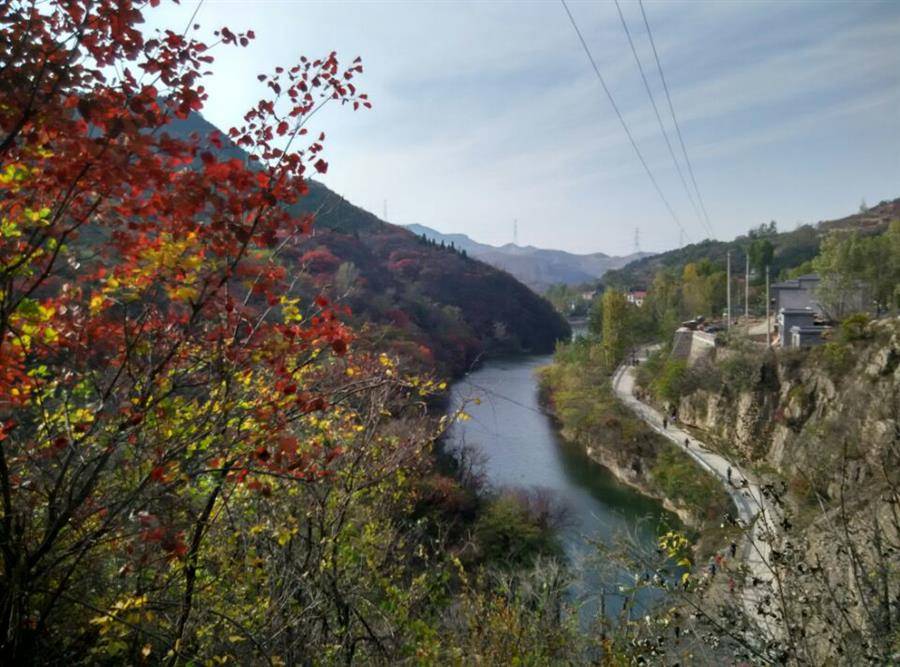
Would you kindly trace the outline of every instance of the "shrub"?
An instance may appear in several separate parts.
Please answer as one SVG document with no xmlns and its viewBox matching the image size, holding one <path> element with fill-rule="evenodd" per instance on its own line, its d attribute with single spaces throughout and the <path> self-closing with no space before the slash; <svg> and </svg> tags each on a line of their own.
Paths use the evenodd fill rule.
<svg viewBox="0 0 900 667">
<path fill-rule="evenodd" d="M 867 339 L 871 336 L 871 331 L 869 325 L 871 321 L 870 317 L 864 313 L 858 313 L 849 316 L 841 322 L 839 333 L 840 342 L 849 343 Z"/>
<path fill-rule="evenodd" d="M 853 356 L 852 351 L 848 344 L 833 342 L 829 342 L 822 346 L 821 352 L 826 368 L 831 375 L 838 377 L 843 375 L 851 369 L 853 362 Z"/>
<path fill-rule="evenodd" d="M 529 507 L 520 496 L 510 493 L 502 493 L 489 504 L 475 526 L 475 535 L 484 558 L 488 562 L 508 567 L 515 567 L 532 564 L 539 555 L 559 553 L 559 548 L 551 527 L 530 512 Z"/>
<path fill-rule="evenodd" d="M 665 366 L 669 352 L 664 348 L 653 352 L 637 369 L 636 374 L 636 384 L 640 387 L 646 389 L 650 389 L 655 378 L 659 376 Z"/>
<path fill-rule="evenodd" d="M 681 503 L 692 509 L 696 514 L 710 518 L 723 508 L 728 506 L 729 502 L 718 482 L 707 473 L 699 469 L 696 463 L 686 454 L 667 444 L 660 452 L 651 471 L 652 476 L 665 496 Z"/>
<path fill-rule="evenodd" d="M 747 353 L 739 352 L 725 360 L 721 363 L 723 384 L 736 391 L 751 389 L 758 381 L 760 374 L 760 362 Z"/>
<path fill-rule="evenodd" d="M 723 380 L 721 371 L 710 359 L 704 358 L 692 367 L 689 368 L 687 373 L 686 384 L 689 391 L 693 391 L 700 389 L 713 393 L 717 392 L 721 389 Z"/>
<path fill-rule="evenodd" d="M 688 388 L 686 380 L 688 375 L 687 366 L 685 362 L 677 359 L 670 359 L 665 362 L 661 372 L 653 382 L 651 386 L 657 398 L 665 401 L 674 402 L 678 401 L 683 394 L 687 393 Z"/>
</svg>

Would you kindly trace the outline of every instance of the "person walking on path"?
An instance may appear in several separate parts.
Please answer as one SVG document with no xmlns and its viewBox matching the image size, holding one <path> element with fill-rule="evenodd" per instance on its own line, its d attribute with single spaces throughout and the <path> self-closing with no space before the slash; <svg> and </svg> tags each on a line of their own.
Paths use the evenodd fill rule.
<svg viewBox="0 0 900 667">
<path fill-rule="evenodd" d="M 663 426 L 664 430 L 668 428 L 668 418 L 669 417 L 665 416 L 663 418 Z"/>
<path fill-rule="evenodd" d="M 732 559 L 736 558 L 737 547 L 737 543 L 733 541 L 732 541 L 730 545 L 730 550 Z"/>
<path fill-rule="evenodd" d="M 685 438 L 684 443 L 686 449 L 689 449 L 690 447 L 690 442 L 689 438 Z"/>
<path fill-rule="evenodd" d="M 728 465 L 727 472 L 727 480 L 730 486 L 731 484 L 732 486 L 732 468 Z"/>
</svg>

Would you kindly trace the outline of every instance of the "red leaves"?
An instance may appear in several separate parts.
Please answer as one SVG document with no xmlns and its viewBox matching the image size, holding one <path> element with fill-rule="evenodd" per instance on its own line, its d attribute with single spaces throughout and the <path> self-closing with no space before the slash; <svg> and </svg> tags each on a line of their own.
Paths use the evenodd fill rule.
<svg viewBox="0 0 900 667">
<path fill-rule="evenodd" d="M 325 246 L 306 251 L 299 259 L 300 264 L 313 274 L 329 274 L 336 270 L 340 264 L 340 260 Z M 319 302 L 317 297 L 316 304 L 323 307 Z M 327 305 L 327 299 L 324 304 Z"/>
<path fill-rule="evenodd" d="M 279 368 L 289 358 L 316 370 L 313 353 L 347 354 L 350 337 L 327 298 L 317 299 L 315 316 L 282 321 L 280 310 L 265 307 L 288 293 L 299 267 L 287 269 L 267 247 L 286 246 L 310 230 L 311 218 L 288 212 L 307 191 L 304 173 L 326 173 L 321 133 L 302 130 L 290 147 L 282 138 L 305 121 L 318 104 L 335 96 L 345 102 L 364 98 L 347 84 L 359 63 L 342 72 L 334 55 L 261 74 L 266 97 L 250 108 L 242 125 L 228 130 L 228 140 L 193 116 L 208 100 L 203 84 L 211 47 L 179 31 L 164 30 L 146 41 L 138 29 L 142 17 L 135 5 L 155 7 L 159 2 L 55 0 L 33 4 L 29 12 L 2 14 L 7 60 L 0 72 L 0 124 L 4 133 L 19 132 L 1 154 L 3 166 L 20 174 L 1 187 L 0 217 L 11 221 L 37 215 L 24 231 L 0 244 L 0 266 L 26 261 L 4 285 L 4 304 L 27 303 L 0 317 L 0 411 L 30 425 L 18 430 L 10 419 L 0 425 L 0 439 L 12 467 L 14 506 L 25 508 L 37 498 L 80 499 L 72 511 L 74 531 L 100 531 L 88 549 L 110 548 L 104 531 L 137 536 L 153 548 L 134 550 L 183 558 L 188 552 L 184 537 L 195 501 L 218 479 L 229 485 L 243 482 L 261 468 L 301 479 L 320 478 L 322 450 L 302 453 L 290 420 L 329 408 L 328 394 L 298 386 L 298 373 Z M 251 441 L 244 431 L 206 440 L 189 430 L 212 404 L 210 386 L 232 392 L 223 403 L 257 417 Z M 97 482 L 82 502 L 83 487 L 57 468 L 71 453 L 97 464 Z M 340 262 L 328 249 L 317 249 L 300 258 L 308 270 L 321 275 L 334 271 Z M 221 28 L 222 43 L 246 46 L 256 36 Z M 82 521 L 107 507 L 119 508 L 87 529 Z M 38 512 L 24 513 L 37 518 L 22 535 L 45 535 Z M 39 393 L 47 405 L 35 406 L 32 396 L 52 383 L 59 391 Z M 197 130 L 190 136 L 172 117 L 188 119 Z M 28 108 L 30 121 L 21 131 L 13 126 Z M 249 151 L 250 159 L 234 157 L 235 144 Z M 64 245 L 73 250 L 57 255 L 46 250 Z M 57 494 L 48 480 L 64 480 Z"/>
</svg>

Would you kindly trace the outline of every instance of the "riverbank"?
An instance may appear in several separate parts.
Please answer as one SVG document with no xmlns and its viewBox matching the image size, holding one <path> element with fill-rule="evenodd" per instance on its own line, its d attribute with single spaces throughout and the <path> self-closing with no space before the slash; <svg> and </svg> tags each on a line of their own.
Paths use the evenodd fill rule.
<svg viewBox="0 0 900 667">
<path fill-rule="evenodd" d="M 604 608 L 611 615 L 617 614 L 625 601 L 620 588 L 633 582 L 634 572 L 623 568 L 612 568 L 598 550 L 598 545 L 613 549 L 623 536 L 630 536 L 643 552 L 656 553 L 660 535 L 683 528 L 681 522 L 657 500 L 621 480 L 576 443 L 562 439 L 553 421 L 539 403 L 536 371 L 552 362 L 551 356 L 490 359 L 483 366 L 452 386 L 452 408 L 459 408 L 465 403 L 469 419 L 454 423 L 446 438 L 447 445 L 453 452 L 467 446 L 467 451 L 482 459 L 480 466 L 485 483 L 499 492 L 517 494 L 527 492 L 553 510 L 561 510 L 557 533 L 570 566 L 569 573 L 573 578 L 570 600 L 583 622 L 582 629 L 586 634 Z M 649 590 L 639 595 L 640 605 L 650 605 L 663 594 Z"/>
<path fill-rule="evenodd" d="M 557 422 L 562 437 L 581 446 L 591 458 L 610 470 L 616 478 L 646 495 L 657 499 L 695 532 L 697 553 L 704 556 L 731 539 L 733 528 L 723 526 L 725 513 L 736 514 L 733 504 L 716 479 L 665 438 L 656 433 L 633 414 L 614 394 L 609 373 L 598 356 L 599 351 L 586 343 L 574 343 L 557 352 L 552 364 L 540 370 L 539 381 L 541 403 Z"/>
<path fill-rule="evenodd" d="M 772 541 L 778 538 L 779 513 L 763 492 L 755 478 L 734 461 L 710 450 L 706 444 L 667 420 L 651 406 L 635 397 L 635 367 L 623 363 L 613 376 L 612 386 L 616 396 L 650 428 L 668 440 L 716 480 L 729 496 L 737 512 L 735 516 L 745 530 L 740 540 L 740 561 L 747 567 L 742 598 L 745 614 L 757 624 L 768 625 L 767 619 L 756 612 L 772 579 Z M 645 346 L 636 356 L 638 362 L 646 361 L 648 350 Z"/>
</svg>

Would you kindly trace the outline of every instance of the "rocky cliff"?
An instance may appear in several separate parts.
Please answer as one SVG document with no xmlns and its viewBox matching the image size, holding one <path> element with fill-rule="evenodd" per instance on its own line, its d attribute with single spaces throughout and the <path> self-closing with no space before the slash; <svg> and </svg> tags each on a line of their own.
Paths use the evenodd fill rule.
<svg viewBox="0 0 900 667">
<path fill-rule="evenodd" d="M 703 386 L 702 374 L 748 362 L 740 356 L 754 353 L 750 350 L 717 349 L 713 369 L 699 369 L 698 389 L 682 397 L 677 408 L 681 422 L 701 429 L 745 459 L 770 466 L 787 479 L 805 480 L 812 486 L 808 491 L 835 498 L 841 485 L 865 485 L 878 476 L 888 455 L 897 447 L 900 409 L 900 318 L 871 323 L 857 340 L 832 343 L 812 350 L 772 353 L 756 352 L 757 360 L 750 360 L 743 382 L 730 382 L 722 375 L 715 384 Z"/>
<path fill-rule="evenodd" d="M 785 520 L 776 546 L 779 602 L 777 611 L 787 631 L 782 640 L 808 659 L 845 664 L 882 663 L 900 648 L 900 437 L 900 317 L 869 323 L 836 333 L 832 341 L 817 349 L 774 353 L 739 345 L 717 348 L 714 358 L 689 368 L 688 388 L 677 405 L 680 422 L 698 429 L 741 462 L 752 466 L 770 483 L 773 497 L 784 506 Z"/>
</svg>

